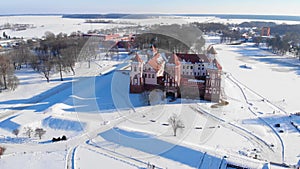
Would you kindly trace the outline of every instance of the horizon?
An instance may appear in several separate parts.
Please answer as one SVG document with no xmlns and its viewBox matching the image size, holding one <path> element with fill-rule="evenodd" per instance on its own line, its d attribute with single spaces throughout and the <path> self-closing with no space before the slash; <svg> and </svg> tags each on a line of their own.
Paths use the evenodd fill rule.
<svg viewBox="0 0 300 169">
<path fill-rule="evenodd" d="M 209 14 L 232 15 L 269 15 L 292 16 L 300 16 L 300 12 L 298 8 L 300 5 L 300 1 L 296 0 L 289 0 L 288 2 L 279 0 L 266 0 L 262 1 L 256 0 L 241 2 L 237 0 L 226 0 L 226 2 L 221 0 L 207 1 L 199 0 L 201 1 L 186 0 L 188 1 L 176 0 L 171 1 L 169 0 L 163 1 L 155 0 L 147 1 L 133 0 L 129 0 L 125 2 L 122 0 L 113 0 L 107 1 L 89 0 L 85 1 L 77 0 L 73 0 L 72 2 L 55 0 L 46 0 L 42 1 L 36 0 L 11 0 L 9 1 L 4 1 L 0 7 L 0 15 L 14 15 L 37 14 L 91 14 L 108 14 L 112 13 L 133 14 Z"/>
<path fill-rule="evenodd" d="M 174 16 L 178 15 L 183 16 L 197 16 L 195 15 L 204 16 L 283 16 L 300 17 L 300 13 L 299 15 L 285 14 L 250 14 L 244 13 L 246 14 L 240 13 L 120 13 L 116 12 L 100 13 L 89 13 L 79 12 L 77 13 L 14 13 L 0 14 L 0 16 L 21 16 L 28 15 L 26 16 L 43 15 L 47 16 L 56 15 L 107 15 L 111 14 L 130 15 L 167 15 Z"/>
</svg>

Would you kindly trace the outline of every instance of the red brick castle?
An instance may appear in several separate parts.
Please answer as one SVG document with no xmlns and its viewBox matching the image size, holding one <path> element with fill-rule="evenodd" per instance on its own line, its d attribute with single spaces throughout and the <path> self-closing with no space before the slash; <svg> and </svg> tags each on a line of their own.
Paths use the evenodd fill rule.
<svg viewBox="0 0 300 169">
<path fill-rule="evenodd" d="M 130 93 L 141 93 L 144 91 L 150 91 L 156 89 L 161 89 L 165 94 L 165 96 L 172 96 L 176 98 L 189 98 L 202 99 L 210 101 L 219 102 L 221 93 L 221 77 L 222 67 L 214 57 L 217 53 L 213 46 L 209 46 L 206 54 L 193 54 L 171 53 L 159 53 L 157 49 L 153 47 L 152 56 L 142 57 L 138 54 L 136 54 L 131 63 L 130 80 Z"/>
</svg>

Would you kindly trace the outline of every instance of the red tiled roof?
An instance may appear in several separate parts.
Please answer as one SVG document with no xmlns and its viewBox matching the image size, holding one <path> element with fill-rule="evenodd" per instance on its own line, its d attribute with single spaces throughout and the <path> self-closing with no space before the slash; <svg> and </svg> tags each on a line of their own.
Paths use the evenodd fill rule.
<svg viewBox="0 0 300 169">
<path fill-rule="evenodd" d="M 156 71 L 160 70 L 163 65 L 161 65 L 163 64 L 158 62 L 158 58 L 161 57 L 160 54 L 160 53 L 156 53 L 155 56 L 148 61 L 148 64 Z"/>
<path fill-rule="evenodd" d="M 222 67 L 219 62 L 215 59 L 214 58 L 213 62 L 215 66 L 216 66 L 218 70 L 222 70 Z"/>
<path fill-rule="evenodd" d="M 136 55 L 132 60 L 132 61 L 137 62 L 143 63 L 141 62 L 143 62 L 139 55 L 136 53 Z"/>
<path fill-rule="evenodd" d="M 187 62 L 195 63 L 200 62 L 209 62 L 209 61 L 208 57 L 204 54 L 185 54 L 177 53 L 176 55 L 178 56 L 180 61 L 184 61 L 183 60 Z"/>
</svg>

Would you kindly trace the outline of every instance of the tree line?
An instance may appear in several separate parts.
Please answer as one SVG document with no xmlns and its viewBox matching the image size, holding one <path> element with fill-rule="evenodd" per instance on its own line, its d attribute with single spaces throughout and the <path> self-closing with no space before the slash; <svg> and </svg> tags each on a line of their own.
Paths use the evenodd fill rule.
<svg viewBox="0 0 300 169">
<path fill-rule="evenodd" d="M 171 25 L 154 25 L 147 31 L 137 35 L 134 41 L 133 47 L 141 50 L 145 49 L 149 49 L 153 44 L 160 49 L 165 50 L 168 52 L 185 53 L 189 52 L 196 53 L 203 53 L 204 51 L 205 40 L 202 36 L 202 32 L 193 25 L 188 24 L 184 25 L 173 24 Z"/>
<path fill-rule="evenodd" d="M 283 35 L 276 34 L 275 36 L 269 37 L 267 38 L 258 36 L 253 39 L 257 46 L 261 43 L 265 43 L 270 50 L 272 50 L 272 52 L 277 54 L 284 55 L 288 52 L 296 57 L 298 57 L 300 61 L 300 35 L 298 40 L 297 33 L 291 32 L 289 32 Z"/>
<path fill-rule="evenodd" d="M 221 37 L 221 43 L 230 43 L 233 41 L 240 40 L 243 34 L 247 33 L 248 35 L 253 37 L 253 41 L 258 45 L 261 43 L 266 43 L 267 46 L 275 53 L 283 55 L 289 52 L 300 59 L 300 25 L 294 25 L 280 24 L 280 25 L 273 22 L 254 21 L 250 22 L 245 22 L 238 24 L 232 24 L 210 23 L 194 23 L 198 28 L 206 34 L 213 33 Z M 265 37 L 261 37 L 260 34 L 263 27 L 270 27 L 272 36 L 267 38 Z M 250 29 L 256 33 L 249 32 Z"/>
<path fill-rule="evenodd" d="M 69 36 L 66 34 L 61 33 L 56 35 L 51 32 L 46 32 L 44 38 L 36 42 L 29 40 L 27 42 L 21 43 L 17 46 L 9 50 L 4 51 L 0 53 L 0 91 L 9 89 L 10 90 L 15 90 L 19 83 L 19 81 L 15 75 L 15 71 L 24 68 L 31 68 L 36 71 L 42 74 L 49 83 L 51 74 L 55 73 L 59 73 L 61 82 L 63 79 L 63 72 L 72 72 L 75 76 L 75 71 L 74 67 L 76 62 L 82 60 L 90 62 L 92 58 L 97 55 L 97 49 L 99 49 L 99 39 L 94 39 L 94 38 L 78 36 L 74 33 Z"/>
<path fill-rule="evenodd" d="M 196 22 L 192 24 L 196 25 L 204 34 L 207 34 L 212 33 L 220 36 L 221 38 L 221 43 L 230 43 L 234 41 L 239 40 L 241 37 L 242 33 L 239 28 L 235 29 L 232 29 L 236 27 L 235 26 L 230 24 L 214 23 L 200 23 Z"/>
</svg>

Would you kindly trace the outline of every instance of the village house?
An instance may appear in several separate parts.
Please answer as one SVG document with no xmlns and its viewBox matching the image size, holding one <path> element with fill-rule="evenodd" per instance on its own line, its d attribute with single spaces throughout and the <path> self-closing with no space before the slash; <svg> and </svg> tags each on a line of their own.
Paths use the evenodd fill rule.
<svg viewBox="0 0 300 169">
<path fill-rule="evenodd" d="M 214 57 L 217 53 L 213 46 L 209 46 L 206 54 L 193 54 L 171 53 L 159 53 L 157 49 L 153 47 L 151 58 L 143 59 L 137 52 L 131 63 L 130 80 L 130 93 L 141 93 L 145 91 L 150 91 L 156 89 L 161 89 L 164 93 L 166 97 L 169 96 L 176 98 L 188 98 L 201 99 L 218 102 L 220 100 L 221 90 L 221 77 L 222 67 Z"/>
<path fill-rule="evenodd" d="M 262 27 L 261 32 L 261 36 L 269 37 L 270 35 L 271 30 L 270 27 Z"/>
</svg>

